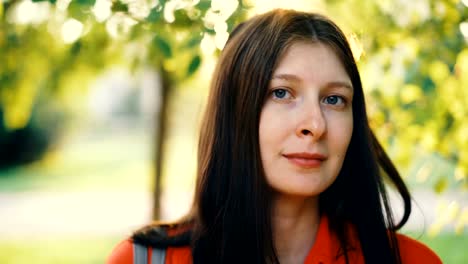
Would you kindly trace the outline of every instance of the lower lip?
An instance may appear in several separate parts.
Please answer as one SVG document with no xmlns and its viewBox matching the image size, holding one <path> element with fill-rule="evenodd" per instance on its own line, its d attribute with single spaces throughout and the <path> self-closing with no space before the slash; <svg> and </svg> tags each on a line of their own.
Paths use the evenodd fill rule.
<svg viewBox="0 0 468 264">
<path fill-rule="evenodd" d="M 297 158 L 287 157 L 288 160 L 295 165 L 304 168 L 316 168 L 320 167 L 323 161 L 319 159 L 311 159 Z"/>
</svg>

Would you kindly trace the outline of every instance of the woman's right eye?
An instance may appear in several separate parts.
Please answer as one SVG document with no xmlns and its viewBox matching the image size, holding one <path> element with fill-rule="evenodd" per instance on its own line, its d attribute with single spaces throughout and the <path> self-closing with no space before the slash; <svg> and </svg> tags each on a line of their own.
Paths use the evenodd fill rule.
<svg viewBox="0 0 468 264">
<path fill-rule="evenodd" d="M 275 99 L 290 99 L 292 97 L 290 93 L 290 92 L 285 89 L 280 88 L 278 89 L 273 90 L 272 95 L 273 95 Z"/>
</svg>

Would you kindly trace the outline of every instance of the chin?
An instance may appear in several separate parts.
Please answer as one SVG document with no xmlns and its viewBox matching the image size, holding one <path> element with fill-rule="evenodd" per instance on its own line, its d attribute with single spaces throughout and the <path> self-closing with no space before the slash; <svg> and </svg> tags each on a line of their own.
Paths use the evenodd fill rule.
<svg viewBox="0 0 468 264">
<path fill-rule="evenodd" d="M 282 188 L 274 188 L 275 192 L 279 195 L 289 196 L 304 197 L 311 197 L 318 196 L 327 188 L 310 187 L 312 188 L 304 188 L 304 186 L 299 186 L 301 187 L 293 188 L 286 188 L 288 189 Z"/>
</svg>

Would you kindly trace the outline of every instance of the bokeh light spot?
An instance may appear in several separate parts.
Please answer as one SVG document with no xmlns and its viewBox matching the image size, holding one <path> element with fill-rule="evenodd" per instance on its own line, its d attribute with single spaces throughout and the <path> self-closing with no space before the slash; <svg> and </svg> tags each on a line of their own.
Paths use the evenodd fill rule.
<svg viewBox="0 0 468 264">
<path fill-rule="evenodd" d="M 79 39 L 83 31 L 83 24 L 79 21 L 75 19 L 71 18 L 66 20 L 62 27 L 61 33 L 63 41 L 66 43 L 72 43 Z"/>
</svg>

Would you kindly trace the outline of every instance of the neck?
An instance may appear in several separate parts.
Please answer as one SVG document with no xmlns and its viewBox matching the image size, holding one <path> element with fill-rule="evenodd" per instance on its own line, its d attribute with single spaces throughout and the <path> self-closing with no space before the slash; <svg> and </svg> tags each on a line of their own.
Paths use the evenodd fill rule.
<svg viewBox="0 0 468 264">
<path fill-rule="evenodd" d="M 296 197 L 277 195 L 273 201 L 272 223 L 274 244 L 276 249 L 277 255 L 280 263 L 303 263 L 307 255 L 314 243 L 320 219 L 318 204 L 318 197 Z"/>
</svg>

